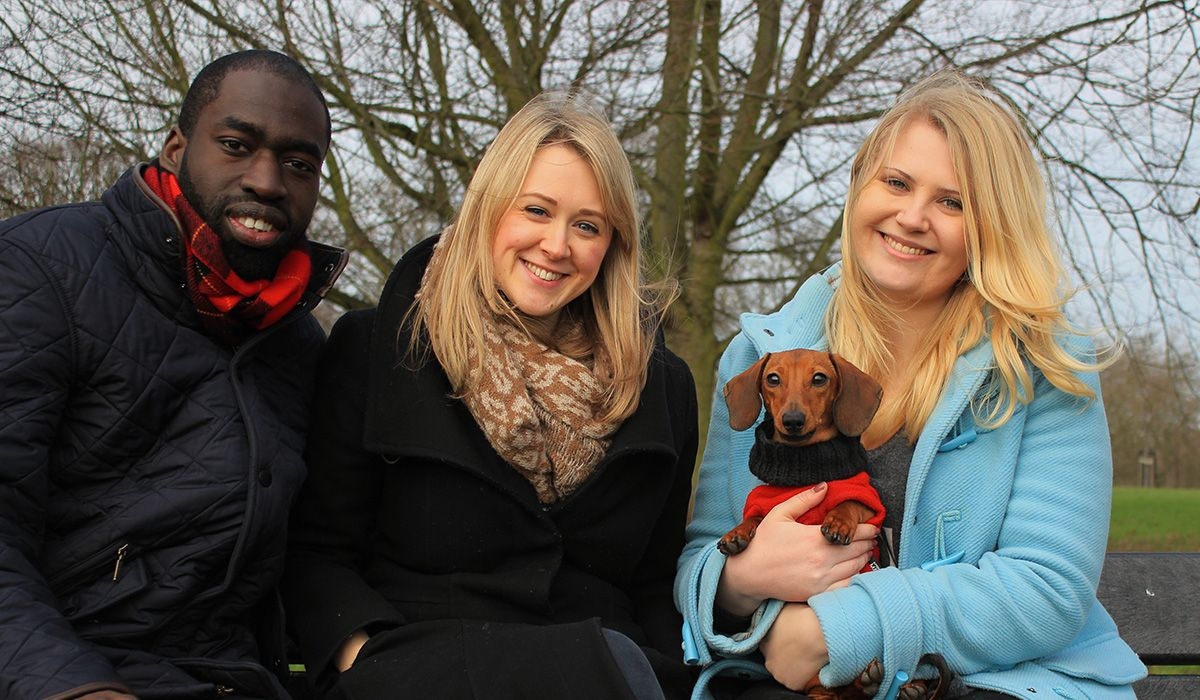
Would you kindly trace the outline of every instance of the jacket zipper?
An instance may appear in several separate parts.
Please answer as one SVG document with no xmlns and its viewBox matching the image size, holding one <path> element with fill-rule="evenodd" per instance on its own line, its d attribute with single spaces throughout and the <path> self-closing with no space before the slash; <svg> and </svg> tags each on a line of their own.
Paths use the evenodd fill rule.
<svg viewBox="0 0 1200 700">
<path fill-rule="evenodd" d="M 113 571 L 112 581 L 118 581 L 121 565 L 129 547 L 129 543 L 125 543 L 118 548 L 117 553 L 116 560 Z"/>
</svg>

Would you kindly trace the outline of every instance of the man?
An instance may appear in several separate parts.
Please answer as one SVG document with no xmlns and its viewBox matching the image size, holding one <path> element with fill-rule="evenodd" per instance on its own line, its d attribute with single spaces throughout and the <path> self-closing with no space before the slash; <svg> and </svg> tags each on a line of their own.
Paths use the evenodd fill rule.
<svg viewBox="0 0 1200 700">
<path fill-rule="evenodd" d="M 320 168 L 330 143 L 329 109 L 310 75 L 290 58 L 272 51 L 247 51 L 220 58 L 197 74 L 157 161 L 133 167 L 97 202 L 37 210 L 0 223 L 0 698 L 186 698 L 286 696 L 276 674 L 282 663 L 275 585 L 281 573 L 288 507 L 305 473 L 302 459 L 312 372 L 324 336 L 310 312 L 345 264 L 345 252 L 305 240 L 317 198 Z"/>
</svg>

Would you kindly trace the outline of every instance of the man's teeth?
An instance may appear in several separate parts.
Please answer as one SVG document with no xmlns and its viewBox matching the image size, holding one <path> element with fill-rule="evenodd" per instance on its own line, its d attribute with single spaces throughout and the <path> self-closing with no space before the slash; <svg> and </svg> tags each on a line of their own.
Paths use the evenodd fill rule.
<svg viewBox="0 0 1200 700">
<path fill-rule="evenodd" d="M 270 231 L 274 229 L 273 226 L 264 220 L 250 217 L 242 217 L 237 220 L 239 223 L 247 228 L 263 231 Z"/>
<path fill-rule="evenodd" d="M 894 239 L 886 235 L 884 237 L 886 242 L 897 251 L 910 255 L 927 255 L 930 251 L 923 249 L 913 248 L 905 245 Z"/>
<path fill-rule="evenodd" d="M 543 280 L 551 282 L 556 281 L 566 276 L 560 273 L 556 273 L 545 269 L 528 262 L 524 264 L 534 275 Z"/>
</svg>

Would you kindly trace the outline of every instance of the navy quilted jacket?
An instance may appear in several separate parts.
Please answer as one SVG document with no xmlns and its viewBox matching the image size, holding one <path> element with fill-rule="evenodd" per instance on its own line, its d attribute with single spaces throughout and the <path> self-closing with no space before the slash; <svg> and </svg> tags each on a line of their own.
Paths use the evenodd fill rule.
<svg viewBox="0 0 1200 700">
<path fill-rule="evenodd" d="M 282 567 L 287 511 L 306 471 L 302 460 L 313 366 L 324 335 L 309 312 L 344 264 L 343 251 L 314 244 L 314 282 L 298 308 L 277 325 L 230 349 L 204 335 L 182 288 L 178 224 L 146 187 L 135 167 L 104 194 L 101 202 L 42 209 L 0 223 L 0 698 L 73 697 L 89 690 L 124 687 L 144 698 L 213 697 L 221 686 L 268 698 L 279 692 L 273 676 L 260 663 L 253 628 L 268 609 L 276 609 L 274 588 Z"/>
</svg>

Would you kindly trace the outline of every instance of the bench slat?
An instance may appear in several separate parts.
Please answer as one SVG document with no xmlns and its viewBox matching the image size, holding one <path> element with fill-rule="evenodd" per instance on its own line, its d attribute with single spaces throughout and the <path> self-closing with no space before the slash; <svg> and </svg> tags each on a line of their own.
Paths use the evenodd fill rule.
<svg viewBox="0 0 1200 700">
<path fill-rule="evenodd" d="M 1099 586 L 1099 597 L 1118 625 L 1121 635 L 1148 665 L 1200 664 L 1200 553 L 1176 553 L 1114 552 L 1107 554 Z"/>
<path fill-rule="evenodd" d="M 1152 675 L 1134 684 L 1134 690 L 1139 700 L 1196 700 L 1200 695 L 1200 675 Z"/>
</svg>

